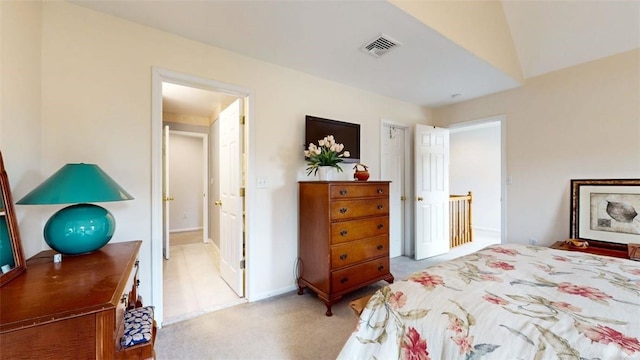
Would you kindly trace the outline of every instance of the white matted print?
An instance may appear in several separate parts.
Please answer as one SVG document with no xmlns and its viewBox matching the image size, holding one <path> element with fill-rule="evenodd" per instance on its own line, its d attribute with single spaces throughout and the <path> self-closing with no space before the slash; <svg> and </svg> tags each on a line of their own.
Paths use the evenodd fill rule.
<svg viewBox="0 0 640 360">
<path fill-rule="evenodd" d="M 640 194 L 621 194 L 599 193 L 594 192 L 590 194 L 590 230 L 607 231 L 617 233 L 640 234 L 640 217 L 638 211 L 640 211 Z"/>
<path fill-rule="evenodd" d="M 572 237 L 576 238 L 606 241 L 618 243 L 640 243 L 640 179 L 624 179 L 622 180 L 573 180 L 572 225 Z"/>
</svg>

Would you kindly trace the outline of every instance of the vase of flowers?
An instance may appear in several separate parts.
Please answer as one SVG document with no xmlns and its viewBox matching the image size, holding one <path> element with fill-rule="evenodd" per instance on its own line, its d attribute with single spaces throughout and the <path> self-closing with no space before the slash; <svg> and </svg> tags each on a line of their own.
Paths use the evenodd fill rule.
<svg viewBox="0 0 640 360">
<path fill-rule="evenodd" d="M 306 169 L 308 175 L 315 174 L 313 175 L 319 174 L 319 180 L 323 181 L 330 180 L 326 167 L 327 167 L 338 172 L 343 172 L 339 164 L 344 161 L 343 158 L 351 156 L 350 155 L 349 151 L 344 150 L 344 145 L 336 142 L 333 135 L 328 135 L 323 139 L 319 139 L 317 147 L 314 143 L 310 143 L 304 153 L 309 165 Z"/>
</svg>

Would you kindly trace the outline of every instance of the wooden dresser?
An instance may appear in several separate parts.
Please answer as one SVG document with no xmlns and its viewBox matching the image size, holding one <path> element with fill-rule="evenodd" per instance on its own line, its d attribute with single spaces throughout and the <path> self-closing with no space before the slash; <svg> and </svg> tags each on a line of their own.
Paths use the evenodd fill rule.
<svg viewBox="0 0 640 360">
<path fill-rule="evenodd" d="M 141 241 L 108 244 L 96 252 L 84 255 L 64 256 L 61 263 L 53 263 L 53 251 L 44 251 L 27 260 L 28 270 L 2 287 L 0 291 L 0 359 L 112 359 L 120 357 L 120 341 L 123 331 L 124 312 L 128 308 L 134 307 L 139 300 L 136 294 L 138 264 L 137 259 Z"/>
<path fill-rule="evenodd" d="M 379 181 L 357 182 L 353 181 L 319 181 L 315 182 L 299 182 L 299 243 L 298 294 L 302 294 L 305 287 L 310 287 L 327 306 L 326 316 L 332 316 L 331 306 L 347 293 L 381 280 L 391 283 L 394 279 L 390 271 L 389 246 L 389 181 Z"/>
</svg>

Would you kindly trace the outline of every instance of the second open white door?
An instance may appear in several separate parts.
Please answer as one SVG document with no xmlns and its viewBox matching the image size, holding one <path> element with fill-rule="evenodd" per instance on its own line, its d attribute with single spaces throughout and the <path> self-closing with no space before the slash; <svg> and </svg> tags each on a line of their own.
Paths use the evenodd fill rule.
<svg viewBox="0 0 640 360">
<path fill-rule="evenodd" d="M 418 260 L 439 255 L 449 251 L 449 133 L 448 129 L 422 125 L 416 125 L 415 138 L 415 206 L 416 222 L 415 259 Z"/>
</svg>

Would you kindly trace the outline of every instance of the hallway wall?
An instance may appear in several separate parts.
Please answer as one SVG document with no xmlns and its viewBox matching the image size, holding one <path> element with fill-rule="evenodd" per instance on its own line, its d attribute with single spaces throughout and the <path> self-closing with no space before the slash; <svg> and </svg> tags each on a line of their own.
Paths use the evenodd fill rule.
<svg viewBox="0 0 640 360">
<path fill-rule="evenodd" d="M 203 228 L 203 159 L 202 138 L 178 134 L 170 134 L 170 161 L 169 172 L 170 194 L 174 199 L 170 204 L 170 231 L 187 231 Z"/>
</svg>

